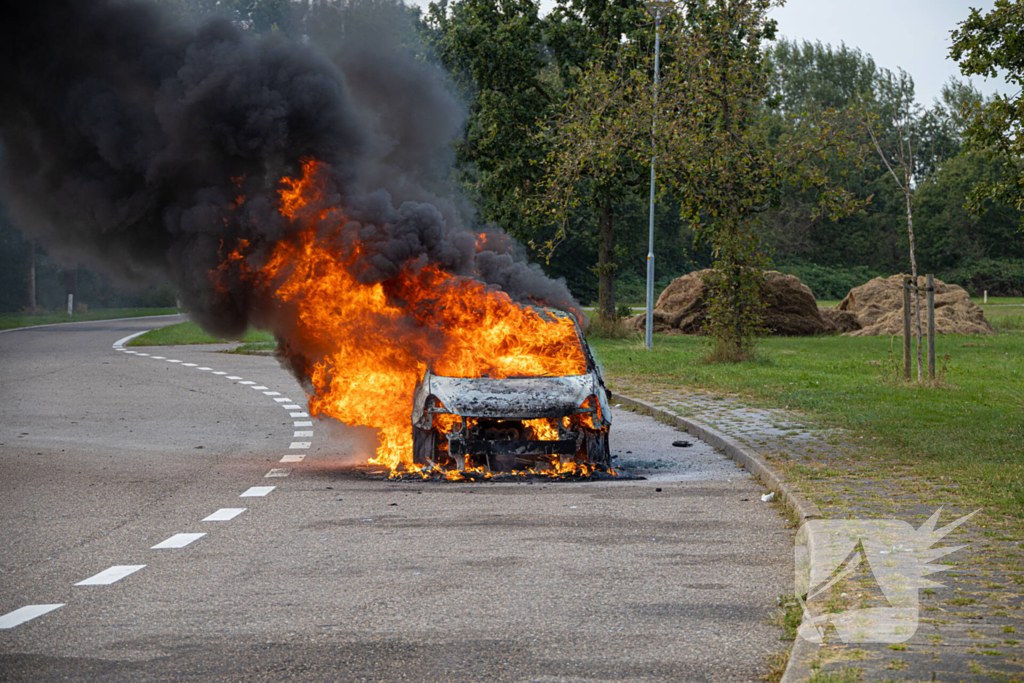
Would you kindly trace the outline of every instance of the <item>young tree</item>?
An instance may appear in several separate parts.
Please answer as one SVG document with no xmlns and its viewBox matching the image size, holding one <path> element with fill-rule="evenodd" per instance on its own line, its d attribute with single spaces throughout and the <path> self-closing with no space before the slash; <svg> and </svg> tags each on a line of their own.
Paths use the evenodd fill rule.
<svg viewBox="0 0 1024 683">
<path fill-rule="evenodd" d="M 859 205 L 847 191 L 831 182 L 826 168 L 830 158 L 852 153 L 856 146 L 847 128 L 838 124 L 834 111 L 828 108 L 818 115 L 793 117 L 791 133 L 770 140 L 763 109 L 769 92 L 764 46 L 775 37 L 775 25 L 767 13 L 782 2 L 771 0 L 687 0 L 682 3 L 676 30 L 669 32 L 664 42 L 672 58 L 666 62 L 657 108 L 639 106 L 640 118 L 647 126 L 654 115 L 658 122 L 656 143 L 659 172 L 681 203 L 683 218 L 691 223 L 699 240 L 711 247 L 715 258 L 707 329 L 715 343 L 713 357 L 723 360 L 740 360 L 751 357 L 755 338 L 762 333 L 762 304 L 763 272 L 767 259 L 759 243 L 757 225 L 764 213 L 777 204 L 785 188 L 796 187 L 816 195 L 816 210 L 834 218 L 854 210 Z"/>
<path fill-rule="evenodd" d="M 914 286 L 914 299 L 916 312 L 915 333 L 917 340 L 917 365 L 919 382 L 923 380 L 922 340 L 920 300 L 913 220 L 913 195 L 918 183 L 917 169 L 919 164 L 915 149 L 918 141 L 916 127 L 921 117 L 920 107 L 915 103 L 913 79 L 901 69 L 898 76 L 888 72 L 878 82 L 878 99 L 887 104 L 884 123 L 886 129 L 891 129 L 895 135 L 886 145 L 880 144 L 875 121 L 866 120 L 866 126 L 878 156 L 904 196 L 911 268 Z"/>
</svg>

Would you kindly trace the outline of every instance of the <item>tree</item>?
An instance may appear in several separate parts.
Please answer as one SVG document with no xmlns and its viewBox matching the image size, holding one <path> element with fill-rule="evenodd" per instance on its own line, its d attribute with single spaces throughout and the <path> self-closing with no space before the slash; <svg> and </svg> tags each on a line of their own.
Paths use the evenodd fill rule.
<svg viewBox="0 0 1024 683">
<path fill-rule="evenodd" d="M 917 339 L 918 382 L 923 380 L 922 338 L 920 300 L 913 220 L 913 193 L 918 183 L 917 122 L 921 118 L 919 108 L 914 99 L 914 82 L 905 71 L 900 70 L 898 77 L 890 72 L 878 82 L 879 100 L 888 103 L 885 121 L 886 127 L 894 129 L 895 135 L 888 145 L 881 144 L 875 130 L 875 121 L 867 120 L 866 126 L 878 156 L 904 196 L 909 247 L 909 255 L 914 286 L 914 297 L 916 313 L 915 331 Z"/>
<path fill-rule="evenodd" d="M 790 132 L 772 139 L 763 108 L 769 93 L 768 74 L 764 60 L 764 46 L 775 37 L 775 25 L 767 13 L 780 3 L 769 0 L 688 0 L 682 4 L 678 28 L 666 36 L 667 51 L 673 56 L 665 65 L 662 95 L 655 110 L 648 106 L 639 108 L 641 121 L 648 126 L 652 116 L 658 116 L 656 143 L 659 172 L 681 204 L 682 217 L 692 225 L 699 240 L 710 247 L 715 258 L 707 329 L 716 345 L 712 356 L 726 361 L 750 358 L 755 338 L 762 332 L 762 279 L 767 259 L 758 238 L 758 224 L 765 213 L 778 203 L 786 187 L 794 187 L 815 194 L 816 210 L 834 218 L 850 212 L 859 205 L 849 193 L 831 181 L 826 169 L 830 159 L 854 151 L 854 141 L 830 108 L 812 116 L 788 116 Z"/>
<path fill-rule="evenodd" d="M 969 206 L 976 212 L 984 210 L 985 200 L 1003 201 L 1019 210 L 1024 208 L 1024 77 L 1024 8 L 1024 0 L 995 0 L 993 9 L 986 14 L 972 8 L 970 15 L 952 34 L 953 43 L 949 55 L 959 63 L 963 74 L 995 78 L 1000 69 L 1005 70 L 1004 78 L 1014 91 L 1014 95 L 997 95 L 984 104 L 976 102 L 972 110 L 964 144 L 969 150 L 986 154 L 1003 162 L 1003 174 L 999 179 L 982 183 L 968 197 Z"/>
<path fill-rule="evenodd" d="M 546 62 L 537 2 L 531 0 L 458 0 L 452 3 L 442 0 L 431 4 L 426 20 L 429 41 L 439 62 L 451 72 L 470 108 L 470 114 L 464 139 L 456 145 L 457 159 L 470 194 L 477 198 L 483 218 L 500 224 L 521 240 L 532 237 L 522 211 L 524 199 L 539 180 L 546 149 L 534 133 L 556 103 L 558 96 L 544 72 Z"/>
</svg>

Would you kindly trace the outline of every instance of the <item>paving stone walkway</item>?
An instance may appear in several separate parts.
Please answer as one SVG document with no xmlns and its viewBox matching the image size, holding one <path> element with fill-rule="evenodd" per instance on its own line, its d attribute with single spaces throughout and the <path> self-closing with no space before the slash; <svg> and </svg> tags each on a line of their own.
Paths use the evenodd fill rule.
<svg viewBox="0 0 1024 683">
<path fill-rule="evenodd" d="M 905 643 L 892 645 L 872 643 L 842 643 L 834 630 L 830 630 L 813 666 L 812 683 L 842 683 L 858 681 L 926 681 L 1024 683 L 1024 548 L 982 513 L 949 535 L 940 545 L 967 547 L 934 561 L 952 568 L 929 578 L 944 585 L 920 591 L 920 615 L 918 631 Z M 687 389 L 619 382 L 612 389 L 713 427 L 765 457 L 818 506 L 826 519 L 886 518 L 907 521 L 917 528 L 942 506 L 939 527 L 973 511 L 959 504 L 953 484 L 926 480 L 906 464 L 886 461 L 872 449 L 872 443 L 843 430 L 823 427 L 799 412 L 754 406 L 742 397 L 716 395 Z M 836 585 L 828 603 L 831 612 L 889 605 L 870 574 L 852 577 Z"/>
</svg>

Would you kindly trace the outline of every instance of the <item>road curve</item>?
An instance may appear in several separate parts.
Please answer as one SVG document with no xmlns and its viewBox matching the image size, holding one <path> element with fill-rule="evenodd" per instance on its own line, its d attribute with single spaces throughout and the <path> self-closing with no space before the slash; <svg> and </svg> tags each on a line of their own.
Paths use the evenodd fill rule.
<svg viewBox="0 0 1024 683">
<path fill-rule="evenodd" d="M 778 595 L 792 590 L 791 534 L 747 474 L 708 449 L 673 449 L 670 441 L 684 436 L 650 419 L 616 411 L 612 450 L 623 460 L 679 464 L 654 481 L 577 484 L 445 484 L 372 480 L 344 468 L 372 448 L 372 435 L 310 419 L 298 383 L 269 358 L 215 353 L 209 347 L 113 348 L 133 333 L 178 321 L 165 317 L 24 329 L 0 335 L 0 513 L 6 533 L 0 552 L 0 680 L 220 681 L 756 681 L 765 670 L 765 656 L 784 647 L 767 621 Z"/>
</svg>

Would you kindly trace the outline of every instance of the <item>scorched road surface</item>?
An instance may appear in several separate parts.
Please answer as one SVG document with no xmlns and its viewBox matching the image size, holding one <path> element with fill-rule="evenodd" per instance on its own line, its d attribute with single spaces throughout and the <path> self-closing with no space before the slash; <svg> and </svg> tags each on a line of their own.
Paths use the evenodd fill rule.
<svg viewBox="0 0 1024 683">
<path fill-rule="evenodd" d="M 661 471 L 656 480 L 605 483 L 461 484 L 387 482 L 345 468 L 368 449 L 366 434 L 309 419 L 299 385 L 270 358 L 213 353 L 208 347 L 113 348 L 125 336 L 178 319 L 164 318 L 65 325 L 0 333 L 0 512 L 5 526 L 0 565 L 0 680 L 220 681 L 756 681 L 767 654 L 784 647 L 767 618 L 792 582 L 790 534 L 746 473 L 702 445 L 672 449 L 671 441 L 688 437 L 654 421 L 617 410 L 611 438 L 618 459 Z"/>
</svg>

